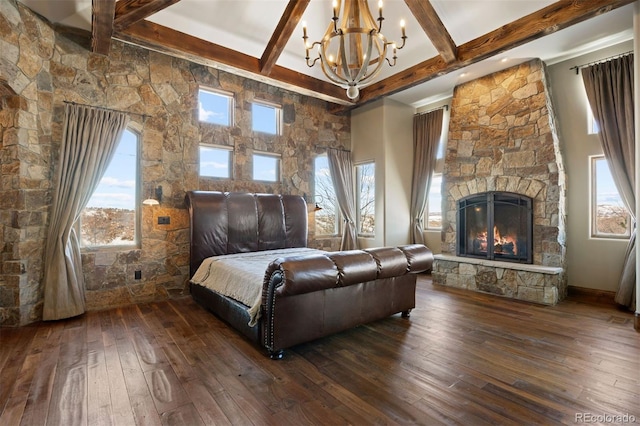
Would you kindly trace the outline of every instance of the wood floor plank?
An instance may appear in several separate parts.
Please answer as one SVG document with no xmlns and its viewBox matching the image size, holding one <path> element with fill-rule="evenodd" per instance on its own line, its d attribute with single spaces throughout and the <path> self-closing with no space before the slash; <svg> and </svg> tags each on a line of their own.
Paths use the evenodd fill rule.
<svg viewBox="0 0 640 426">
<path fill-rule="evenodd" d="M 24 327 L 24 333 L 18 333 L 14 331 L 6 331 L 2 334 L 0 334 L 0 338 L 4 338 L 8 335 L 6 346 L 13 345 L 11 351 L 6 351 L 0 358 L 5 360 L 2 366 L 2 379 L 3 386 L 0 386 L 0 412 L 4 411 L 4 409 L 14 388 L 17 379 L 21 371 L 24 360 L 29 352 L 30 345 L 36 334 L 37 328 L 33 326 Z M 1 346 L 5 346 L 4 340 Z"/>
<path fill-rule="evenodd" d="M 21 367 L 20 373 L 16 381 L 11 394 L 5 406 L 4 411 L 0 411 L 0 424 L 19 424 L 21 418 L 23 417 L 26 406 L 29 401 L 29 394 L 38 366 L 42 361 L 42 356 L 49 346 L 48 340 L 50 336 L 54 341 L 56 337 L 51 335 L 53 330 L 47 327 L 37 327 L 32 326 L 31 330 L 35 332 L 31 341 L 28 352 Z M 30 338 L 30 333 L 24 333 L 23 336 L 26 339 Z M 2 344 L 12 344 L 8 341 L 2 341 Z M 8 382 L 5 382 L 6 389 L 10 388 Z M 10 359 L 7 355 L 6 359 Z"/>
<path fill-rule="evenodd" d="M 22 364 L 22 368 L 13 388 L 13 390 L 0 416 L 0 425 L 18 425 L 23 415 L 28 399 L 29 392 L 36 370 L 36 366 L 41 362 L 42 353 L 34 353 L 26 356 Z M 9 387 L 7 383 L 2 385 Z"/>
<path fill-rule="evenodd" d="M 165 426 L 183 426 L 187 425 L 192 426 L 199 426 L 204 424 L 198 412 L 192 404 L 188 404 L 176 408 L 170 411 L 164 412 L 162 415 L 162 424 Z"/>
<path fill-rule="evenodd" d="M 88 356 L 86 340 L 86 325 L 77 320 L 66 322 L 61 338 L 61 345 L 47 417 L 47 425 L 83 425 L 87 423 L 87 362 Z"/>
<path fill-rule="evenodd" d="M 5 425 L 184 425 L 384 425 L 407 424 L 442 425 L 575 425 L 577 413 L 640 416 L 640 335 L 633 328 L 633 315 L 610 304 L 594 303 L 575 294 L 556 306 L 545 306 L 433 285 L 428 275 L 419 277 L 415 307 L 409 320 L 397 315 L 288 349 L 282 361 L 271 361 L 260 348 L 187 297 L 91 313 L 69 320 L 42 323 L 15 329 L 0 329 L 0 424 Z"/>
<path fill-rule="evenodd" d="M 105 347 L 105 361 L 107 372 L 110 398 L 114 422 L 114 424 L 120 426 L 134 425 L 135 423 L 133 410 L 125 380 L 124 373 L 121 363 L 117 347 L 115 344 L 113 344 Z"/>
<path fill-rule="evenodd" d="M 57 367 L 64 328 L 64 323 L 60 322 L 56 322 L 49 324 L 40 324 L 38 335 L 44 339 L 44 343 L 41 347 L 42 356 L 34 374 L 30 388 L 29 395 L 21 421 L 23 425 L 45 424 L 48 414 L 55 376 L 57 371 Z"/>
<path fill-rule="evenodd" d="M 230 422 L 223 410 L 201 381 L 196 379 L 184 383 L 184 387 L 191 400 L 204 423 L 210 425 L 222 425 L 240 424 Z"/>
<path fill-rule="evenodd" d="M 86 315 L 87 330 L 86 334 L 87 350 L 87 399 L 88 421 L 90 425 L 113 425 L 114 423 L 106 362 L 102 329 L 100 314 L 95 312 L 91 312 Z"/>
<path fill-rule="evenodd" d="M 126 386 L 134 417 L 135 424 L 154 425 L 161 425 L 161 420 L 158 411 L 157 411 L 143 371 L 138 362 L 132 343 L 125 339 L 119 339 L 117 345 L 118 354 L 121 362 Z"/>
<path fill-rule="evenodd" d="M 88 390 L 87 397 L 88 421 L 92 425 L 114 425 L 108 374 L 104 348 L 100 337 L 98 340 L 88 342 L 87 377 L 87 386 Z"/>
<path fill-rule="evenodd" d="M 151 393 L 157 412 L 162 415 L 164 413 L 175 409 L 188 403 L 189 399 L 184 390 L 179 380 L 171 368 L 167 367 L 161 368 L 155 370 L 144 372 L 144 376 Z"/>
</svg>

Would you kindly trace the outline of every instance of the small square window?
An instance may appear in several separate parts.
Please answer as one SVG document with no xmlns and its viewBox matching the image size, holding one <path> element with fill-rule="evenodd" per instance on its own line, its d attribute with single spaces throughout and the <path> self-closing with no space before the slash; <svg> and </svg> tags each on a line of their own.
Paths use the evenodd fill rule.
<svg viewBox="0 0 640 426">
<path fill-rule="evenodd" d="M 252 105 L 252 130 L 254 131 L 277 135 L 281 134 L 280 127 L 281 108 L 278 106 L 262 102 L 254 102 Z"/>
<path fill-rule="evenodd" d="M 266 153 L 253 154 L 253 180 L 257 181 L 274 182 L 278 182 L 280 179 L 280 156 Z"/>
<path fill-rule="evenodd" d="M 200 88 L 198 95 L 199 117 L 199 121 L 226 126 L 231 126 L 233 122 L 233 95 L 228 93 Z"/>
<path fill-rule="evenodd" d="M 232 177 L 233 152 L 232 148 L 212 145 L 200 145 L 200 167 L 199 172 L 201 176 L 220 178 L 224 178 L 228 179 Z"/>
</svg>

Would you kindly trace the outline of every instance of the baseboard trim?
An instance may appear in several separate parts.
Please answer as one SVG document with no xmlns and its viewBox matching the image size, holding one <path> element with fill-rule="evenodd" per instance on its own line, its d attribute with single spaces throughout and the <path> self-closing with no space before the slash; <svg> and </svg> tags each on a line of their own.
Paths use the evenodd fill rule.
<svg viewBox="0 0 640 426">
<path fill-rule="evenodd" d="M 574 286 L 568 286 L 568 296 L 579 298 L 579 299 L 593 303 L 611 305 L 617 306 L 617 303 L 615 301 L 615 292 L 611 291 L 596 289 L 586 288 Z"/>
</svg>

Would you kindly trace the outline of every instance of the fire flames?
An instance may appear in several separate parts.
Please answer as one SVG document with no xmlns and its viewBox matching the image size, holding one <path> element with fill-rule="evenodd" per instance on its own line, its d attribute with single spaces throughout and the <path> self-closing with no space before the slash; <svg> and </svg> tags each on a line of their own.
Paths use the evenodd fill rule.
<svg viewBox="0 0 640 426">
<path fill-rule="evenodd" d="M 517 236 L 509 235 L 502 236 L 495 225 L 493 230 L 494 238 L 494 253 L 498 254 L 517 255 Z M 476 241 L 479 245 L 480 251 L 487 251 L 488 239 L 487 232 L 485 231 L 477 234 Z"/>
</svg>

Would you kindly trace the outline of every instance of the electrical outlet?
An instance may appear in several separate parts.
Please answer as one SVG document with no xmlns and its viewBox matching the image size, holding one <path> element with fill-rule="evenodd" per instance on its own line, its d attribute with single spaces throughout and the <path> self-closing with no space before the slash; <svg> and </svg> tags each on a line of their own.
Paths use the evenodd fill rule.
<svg viewBox="0 0 640 426">
<path fill-rule="evenodd" d="M 141 270 L 136 270 L 134 273 L 134 279 L 139 280 L 141 279 Z"/>
<path fill-rule="evenodd" d="M 159 216 L 158 219 L 158 224 L 163 225 L 171 224 L 170 223 L 170 217 L 168 216 Z"/>
</svg>

